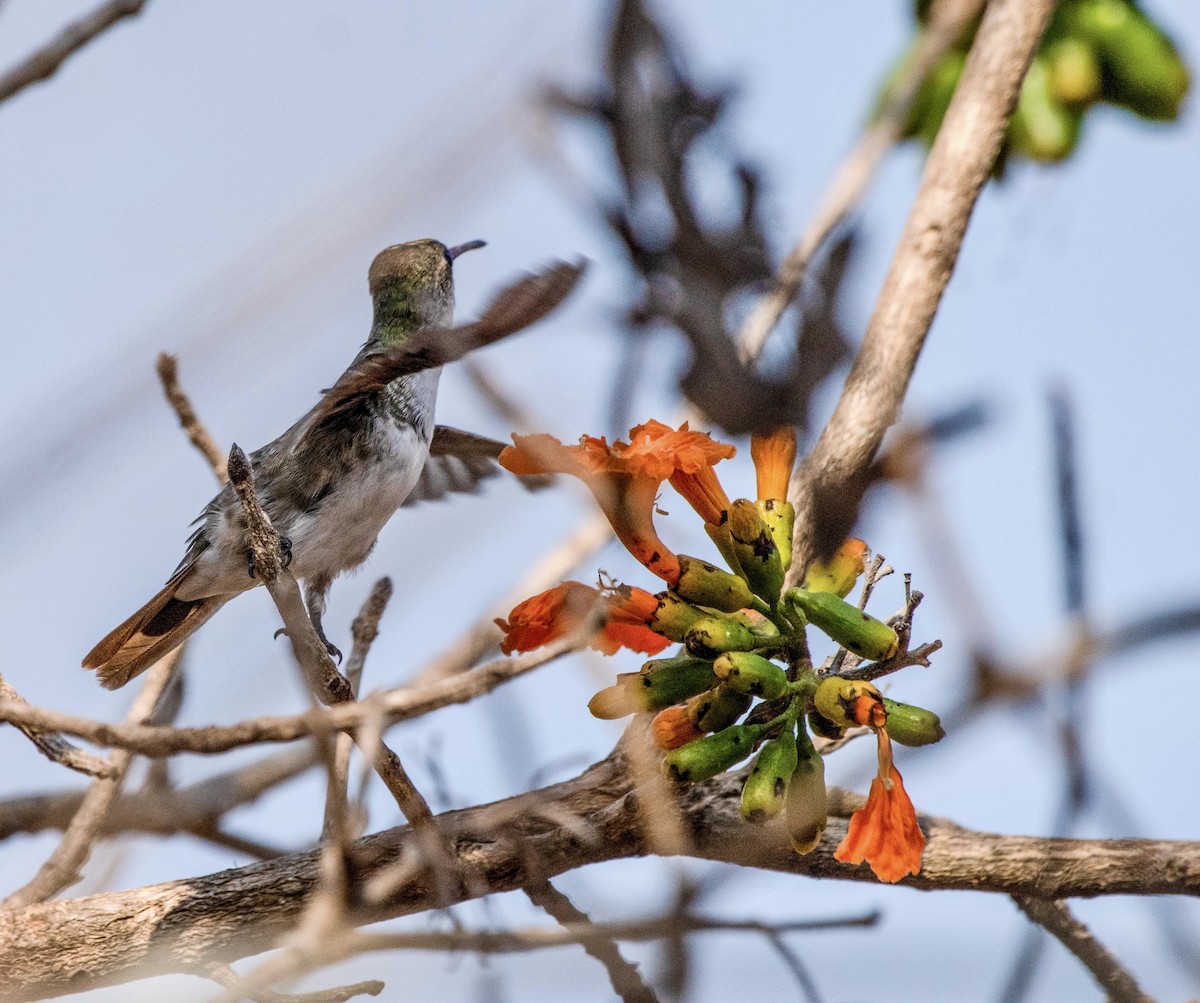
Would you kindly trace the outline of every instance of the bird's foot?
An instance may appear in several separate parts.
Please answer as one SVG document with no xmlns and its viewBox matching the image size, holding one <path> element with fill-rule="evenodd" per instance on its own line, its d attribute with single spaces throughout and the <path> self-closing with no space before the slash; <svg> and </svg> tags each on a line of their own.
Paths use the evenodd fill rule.
<svg viewBox="0 0 1200 1003">
<path fill-rule="evenodd" d="M 273 640 L 277 640 L 281 636 L 289 636 L 288 631 L 286 627 L 281 627 L 275 631 L 273 636 Z"/>
<path fill-rule="evenodd" d="M 329 655 L 340 665 L 343 659 L 343 655 L 339 648 L 338 648 L 327 639 L 321 638 Z"/>
</svg>

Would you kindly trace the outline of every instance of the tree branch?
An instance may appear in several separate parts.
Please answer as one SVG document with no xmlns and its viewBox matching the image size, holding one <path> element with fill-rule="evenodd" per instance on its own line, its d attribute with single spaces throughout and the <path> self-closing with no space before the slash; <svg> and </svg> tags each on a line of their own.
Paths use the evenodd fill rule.
<svg viewBox="0 0 1200 1003">
<path fill-rule="evenodd" d="M 793 558 L 786 580 L 787 587 L 800 583 L 813 557 L 829 553 L 843 540 L 855 521 L 872 463 L 887 429 L 896 421 L 918 356 L 956 262 L 973 207 L 991 171 L 1027 67 L 1053 9 L 1055 0 L 994 0 L 988 3 L 961 79 L 929 157 L 920 190 L 902 234 L 863 341 L 834 412 L 814 448 L 797 469 L 790 491 L 796 512 Z"/>
<path fill-rule="evenodd" d="M 266 950 L 294 927 L 318 881 L 318 852 L 312 851 L 214 874 L 70 901 L 48 903 L 0 913 L 0 968 L 17 988 L 12 1000 L 32 1000 L 194 967 L 197 958 L 223 963 Z M 442 814 L 437 821 L 471 879 L 456 886 L 458 900 L 519 888 L 535 878 L 544 879 L 590 863 L 646 855 L 649 842 L 625 763 L 619 752 L 572 780 L 493 804 Z M 1200 843 L 1176 841 L 1051 839 L 972 832 L 945 821 L 922 819 L 928 838 L 921 874 L 903 880 L 910 888 L 988 891 L 1048 898 L 1128 894 L 1200 895 Z M 839 864 L 832 853 L 846 831 L 846 822 L 834 818 L 816 851 L 802 858 L 792 850 L 782 821 L 747 827 L 738 813 L 743 775 L 729 773 L 679 792 L 678 803 L 698 857 L 792 874 L 875 882 L 868 868 Z M 414 833 L 407 825 L 365 837 L 352 847 L 356 874 L 363 883 L 394 869 L 413 845 Z M 369 912 L 354 917 L 360 924 L 445 906 L 427 877 L 417 872 Z M 537 860 L 537 876 L 528 872 L 530 860 Z"/>
<path fill-rule="evenodd" d="M 1017 895 L 1012 897 L 1017 906 L 1035 923 L 1047 930 L 1087 967 L 1112 1003 L 1153 1003 L 1153 998 L 1143 992 L 1132 975 L 1124 969 L 1114 955 L 1092 935 L 1086 926 L 1073 917 L 1064 902 Z"/>
<path fill-rule="evenodd" d="M 87 16 L 69 25 L 44 47 L 31 55 L 24 61 L 0 76 L 0 101 L 6 100 L 30 85 L 52 76 L 68 58 L 123 19 L 137 15 L 147 0 L 111 0 Z"/>
</svg>

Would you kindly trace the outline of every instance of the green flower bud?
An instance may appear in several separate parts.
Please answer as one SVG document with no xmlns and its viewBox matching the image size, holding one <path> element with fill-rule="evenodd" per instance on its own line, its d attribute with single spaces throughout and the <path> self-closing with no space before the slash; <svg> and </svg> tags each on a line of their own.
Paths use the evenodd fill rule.
<svg viewBox="0 0 1200 1003">
<path fill-rule="evenodd" d="M 780 499 L 766 499 L 755 502 L 755 507 L 778 549 L 784 571 L 790 566 L 792 553 L 793 533 L 795 514 L 794 507 L 790 502 Z"/>
<path fill-rule="evenodd" d="M 791 844 L 797 853 L 806 854 L 816 848 L 827 825 L 827 797 L 824 778 L 824 765 L 822 757 L 817 753 L 805 731 L 801 728 L 796 742 L 797 764 L 785 791 L 785 819 Z"/>
<path fill-rule="evenodd" d="M 876 702 L 882 701 L 882 697 L 877 688 L 870 682 L 853 680 L 832 676 L 822 680 L 814 694 L 813 701 L 816 711 L 839 728 L 845 728 L 866 723 L 859 718 L 855 711 L 855 704 L 862 697 L 869 697 Z"/>
<path fill-rule="evenodd" d="M 1101 83 L 1101 67 L 1099 58 L 1093 47 L 1086 40 L 1073 36 L 1058 39 L 1045 47 L 1045 57 L 1050 73 L 1050 85 L 1055 98 L 1067 105 L 1085 105 L 1092 102 L 1100 95 Z"/>
<path fill-rule="evenodd" d="M 786 795 L 791 778 L 797 768 L 798 758 L 795 734 L 791 728 L 764 744 L 757 755 L 752 769 L 743 786 L 740 808 L 742 819 L 759 825 L 778 815 L 784 808 Z"/>
<path fill-rule="evenodd" d="M 851 591 L 865 567 L 865 558 L 868 552 L 866 544 L 857 538 L 848 538 L 839 547 L 832 557 L 827 561 L 814 561 L 807 572 L 803 586 L 807 592 L 828 592 L 843 598 Z"/>
<path fill-rule="evenodd" d="M 756 600 L 747 583 L 741 578 L 698 559 L 680 555 L 678 559 L 683 570 L 674 590 L 683 598 L 698 605 L 729 613 L 755 605 Z"/>
<path fill-rule="evenodd" d="M 685 643 L 689 653 L 700 658 L 711 659 L 723 652 L 731 650 L 744 650 L 756 647 L 759 643 L 748 627 L 733 620 L 706 618 L 695 623 L 685 636 Z"/>
<path fill-rule="evenodd" d="M 772 606 L 778 599 L 783 582 L 784 572 L 779 549 L 754 503 L 743 498 L 732 503 L 728 512 L 728 520 L 733 546 L 742 571 L 753 592 Z"/>
<path fill-rule="evenodd" d="M 845 648 L 866 659 L 881 660 L 894 655 L 898 646 L 897 634 L 893 628 L 830 592 L 809 592 L 794 587 L 785 593 L 784 601 L 800 611 L 807 620 Z"/>
<path fill-rule="evenodd" d="M 1013 149 L 1034 160 L 1053 162 L 1065 159 L 1072 151 L 1077 143 L 1081 121 L 1081 110 L 1069 108 L 1061 102 L 1051 87 L 1051 71 L 1046 58 L 1039 54 L 1032 61 L 1022 86 L 1017 107 L 1011 120 L 1008 137 Z"/>
<path fill-rule="evenodd" d="M 751 696 L 723 684 L 697 696 L 688 701 L 687 714 L 697 730 L 707 733 L 720 731 L 735 723 L 750 708 Z"/>
<path fill-rule="evenodd" d="M 707 521 L 703 524 L 705 531 L 731 570 L 736 574 L 740 574 L 741 570 L 727 521 L 715 526 Z"/>
<path fill-rule="evenodd" d="M 678 655 L 676 658 L 653 660 L 646 663 L 641 672 L 620 674 L 616 684 L 598 692 L 589 702 L 588 707 L 593 716 L 608 720 L 643 711 L 656 711 L 681 702 L 718 685 L 720 681 L 713 672 L 711 661 Z"/>
<path fill-rule="evenodd" d="M 1103 98 L 1150 119 L 1172 120 L 1177 117 L 1190 83 L 1188 70 L 1170 38 L 1136 6 L 1124 0 L 1078 0 L 1062 7 L 1059 16 L 1066 32 L 1090 44 L 1099 56 L 1103 67 L 1101 93 Z"/>
<path fill-rule="evenodd" d="M 711 614 L 689 603 L 671 591 L 657 594 L 659 605 L 649 623 L 650 629 L 676 642 L 682 642 L 689 628 L 698 621 L 710 616 Z"/>
<path fill-rule="evenodd" d="M 747 694 L 769 700 L 780 698 L 788 689 L 788 679 L 783 669 L 766 658 L 750 652 L 736 651 L 723 653 L 713 662 L 713 670 L 726 686 Z"/>
<path fill-rule="evenodd" d="M 945 737 L 945 732 L 936 713 L 919 707 L 898 702 L 884 697 L 883 702 L 887 717 L 886 726 L 889 736 L 898 743 L 907 746 L 916 747 L 935 743 Z"/>
<path fill-rule="evenodd" d="M 686 782 L 697 782 L 713 777 L 749 756 L 766 731 L 765 725 L 734 725 L 718 732 L 693 741 L 668 753 L 663 760 L 664 774 L 670 779 Z"/>
</svg>

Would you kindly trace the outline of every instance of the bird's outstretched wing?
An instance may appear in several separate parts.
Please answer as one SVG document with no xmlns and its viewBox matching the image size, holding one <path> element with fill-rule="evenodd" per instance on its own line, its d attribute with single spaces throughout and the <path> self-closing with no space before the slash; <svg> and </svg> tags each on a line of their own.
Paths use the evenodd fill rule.
<svg viewBox="0 0 1200 1003">
<path fill-rule="evenodd" d="M 495 460 L 507 444 L 493 439 L 445 426 L 435 426 L 430 449 L 430 455 L 416 485 L 403 504 L 407 506 L 423 501 L 439 499 L 450 493 L 476 493 L 482 482 L 503 473 Z M 535 490 L 552 483 L 552 476 L 535 475 L 517 478 L 528 489 Z"/>
<path fill-rule="evenodd" d="M 501 292 L 476 322 L 447 328 L 425 328 L 417 331 L 401 345 L 384 352 L 368 356 L 345 372 L 310 413 L 309 426 L 334 417 L 401 376 L 440 366 L 528 327 L 545 316 L 561 303 L 576 285 L 584 270 L 584 265 L 558 262 L 540 272 L 527 275 Z"/>
</svg>

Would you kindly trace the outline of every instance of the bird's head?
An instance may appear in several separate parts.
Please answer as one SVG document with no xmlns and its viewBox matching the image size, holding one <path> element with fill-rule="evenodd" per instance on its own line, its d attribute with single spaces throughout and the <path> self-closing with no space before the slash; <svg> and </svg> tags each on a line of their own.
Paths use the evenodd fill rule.
<svg viewBox="0 0 1200 1003">
<path fill-rule="evenodd" d="M 485 246 L 479 239 L 450 248 L 434 239 L 420 239 L 387 247 L 377 255 L 370 267 L 368 279 L 375 310 L 375 336 L 386 342 L 399 340 L 418 328 L 430 326 L 447 326 L 451 323 L 454 305 L 453 262 L 462 253 Z"/>
</svg>

